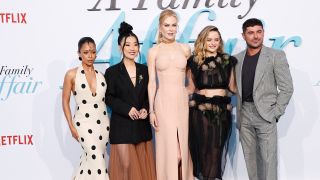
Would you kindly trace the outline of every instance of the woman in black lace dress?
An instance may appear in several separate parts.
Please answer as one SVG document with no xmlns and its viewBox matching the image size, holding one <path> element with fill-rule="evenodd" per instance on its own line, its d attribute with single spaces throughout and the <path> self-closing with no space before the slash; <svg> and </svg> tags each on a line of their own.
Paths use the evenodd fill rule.
<svg viewBox="0 0 320 180">
<path fill-rule="evenodd" d="M 202 180 L 209 180 L 222 179 L 224 169 L 226 162 L 226 156 L 231 129 L 232 119 L 231 112 L 232 108 L 231 104 L 231 98 L 227 95 L 235 92 L 236 88 L 234 74 L 234 67 L 237 62 L 235 58 L 223 52 L 223 42 L 220 33 L 216 27 L 212 26 L 206 26 L 200 33 L 195 43 L 194 55 L 188 60 L 188 77 L 189 83 L 188 88 L 190 92 L 189 111 L 189 145 L 194 167 L 194 176 Z"/>
</svg>

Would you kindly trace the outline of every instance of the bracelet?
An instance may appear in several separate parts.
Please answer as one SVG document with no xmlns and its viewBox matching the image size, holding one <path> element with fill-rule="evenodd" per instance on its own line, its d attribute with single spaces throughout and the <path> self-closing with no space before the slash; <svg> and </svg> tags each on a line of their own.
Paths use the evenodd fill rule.
<svg viewBox="0 0 320 180">
<path fill-rule="evenodd" d="M 149 114 L 155 113 L 155 111 L 149 111 Z"/>
</svg>

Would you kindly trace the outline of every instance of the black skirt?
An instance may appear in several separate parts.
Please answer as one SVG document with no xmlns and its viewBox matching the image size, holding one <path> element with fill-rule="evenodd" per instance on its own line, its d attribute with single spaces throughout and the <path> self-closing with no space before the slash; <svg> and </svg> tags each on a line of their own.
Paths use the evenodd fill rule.
<svg viewBox="0 0 320 180">
<path fill-rule="evenodd" d="M 195 177 L 202 180 L 209 180 L 222 179 L 223 174 L 226 162 L 226 156 L 228 149 L 228 145 L 231 132 L 232 118 L 231 112 L 232 108 L 230 103 L 232 98 L 224 96 L 215 96 L 210 98 L 197 94 L 193 94 L 193 95 L 189 102 L 189 146 L 194 168 L 193 172 Z"/>
</svg>

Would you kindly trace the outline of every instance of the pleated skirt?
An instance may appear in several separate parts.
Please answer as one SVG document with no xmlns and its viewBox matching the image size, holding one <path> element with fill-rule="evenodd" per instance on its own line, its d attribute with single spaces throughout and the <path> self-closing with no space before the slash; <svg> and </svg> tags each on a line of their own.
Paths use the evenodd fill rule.
<svg viewBox="0 0 320 180">
<path fill-rule="evenodd" d="M 150 141 L 143 142 L 136 144 L 127 144 L 128 148 L 127 152 L 129 155 L 129 160 L 125 164 L 121 163 L 120 155 L 117 150 L 118 144 L 111 144 L 110 156 L 109 163 L 109 172 L 110 180 L 155 180 L 156 178 L 155 164 L 153 146 L 151 139 Z M 128 171 L 128 178 L 130 179 L 125 179 L 124 174 L 124 170 Z"/>
</svg>

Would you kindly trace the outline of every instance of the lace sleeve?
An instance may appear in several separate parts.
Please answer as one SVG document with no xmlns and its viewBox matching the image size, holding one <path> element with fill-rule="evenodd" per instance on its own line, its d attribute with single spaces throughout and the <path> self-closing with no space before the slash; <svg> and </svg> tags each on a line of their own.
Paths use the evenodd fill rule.
<svg viewBox="0 0 320 180">
<path fill-rule="evenodd" d="M 198 72 L 198 66 L 196 62 L 194 60 L 194 55 L 193 55 L 188 59 L 187 64 L 187 69 L 191 70 L 192 75 L 195 77 L 197 76 Z"/>
<path fill-rule="evenodd" d="M 230 56 L 230 63 L 231 65 L 229 77 L 229 81 L 228 90 L 233 94 L 235 94 L 237 92 L 237 88 L 235 78 L 235 67 L 238 61 L 234 56 Z"/>
<path fill-rule="evenodd" d="M 187 82 L 186 81 L 188 93 L 189 95 L 194 93 L 196 90 L 195 77 L 195 73 L 197 73 L 197 66 L 193 59 L 194 57 L 195 56 L 192 56 L 188 59 L 187 64 L 187 68 L 186 72 Z"/>
<path fill-rule="evenodd" d="M 235 67 L 238 62 L 238 61 L 234 56 L 230 56 L 230 62 L 233 68 L 234 67 Z"/>
</svg>

